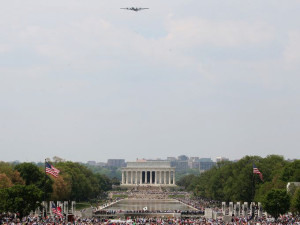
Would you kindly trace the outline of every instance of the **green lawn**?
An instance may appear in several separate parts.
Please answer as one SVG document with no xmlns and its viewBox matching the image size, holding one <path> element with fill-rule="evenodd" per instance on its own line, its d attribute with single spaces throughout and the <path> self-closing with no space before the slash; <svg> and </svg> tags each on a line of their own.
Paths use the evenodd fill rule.
<svg viewBox="0 0 300 225">
<path fill-rule="evenodd" d="M 87 202 L 78 202 L 80 203 L 76 203 L 76 210 L 81 210 L 86 208 L 90 208 L 91 206 L 91 204 Z"/>
<path fill-rule="evenodd" d="M 125 194 L 116 194 L 118 195 L 113 195 L 113 199 L 120 198 L 126 198 L 129 196 Z"/>
</svg>

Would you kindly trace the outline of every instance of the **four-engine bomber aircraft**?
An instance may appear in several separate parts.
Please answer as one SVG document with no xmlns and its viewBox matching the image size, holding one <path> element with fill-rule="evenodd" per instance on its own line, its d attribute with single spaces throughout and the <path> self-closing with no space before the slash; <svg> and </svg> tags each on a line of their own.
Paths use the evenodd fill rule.
<svg viewBox="0 0 300 225">
<path fill-rule="evenodd" d="M 150 9 L 148 8 L 139 8 L 135 7 L 132 7 L 128 8 L 121 8 L 119 9 L 131 10 L 136 12 L 141 10 Z"/>
</svg>

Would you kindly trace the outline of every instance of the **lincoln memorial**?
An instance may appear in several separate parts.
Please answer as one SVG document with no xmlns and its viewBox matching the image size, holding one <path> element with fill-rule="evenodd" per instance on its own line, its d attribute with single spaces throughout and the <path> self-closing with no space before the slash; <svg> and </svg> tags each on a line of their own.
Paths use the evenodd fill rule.
<svg viewBox="0 0 300 225">
<path fill-rule="evenodd" d="M 175 186 L 175 168 L 171 167 L 171 163 L 168 161 L 146 161 L 144 162 L 127 162 L 127 167 L 122 167 L 122 181 L 121 185 L 124 186 L 140 185 L 167 186 Z"/>
</svg>

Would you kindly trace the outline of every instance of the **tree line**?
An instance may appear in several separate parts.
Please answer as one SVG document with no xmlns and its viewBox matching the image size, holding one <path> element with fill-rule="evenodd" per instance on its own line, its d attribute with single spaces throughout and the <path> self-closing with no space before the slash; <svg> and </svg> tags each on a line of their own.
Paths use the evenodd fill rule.
<svg viewBox="0 0 300 225">
<path fill-rule="evenodd" d="M 274 155 L 270 155 L 264 158 L 257 156 L 246 156 L 236 162 L 225 161 L 217 163 L 212 169 L 198 175 L 189 175 L 182 178 L 177 183 L 178 185 L 183 186 L 188 190 L 193 192 L 195 196 L 201 197 L 203 198 L 228 202 L 254 202 L 262 202 L 265 209 L 269 207 L 269 204 L 281 205 L 286 202 L 284 208 L 298 214 L 300 213 L 300 189 L 295 187 L 294 186 L 288 194 L 286 190 L 286 186 L 288 182 L 300 182 L 300 160 L 295 160 L 291 161 L 285 160 L 282 156 Z M 253 162 L 263 175 L 263 180 L 256 174 L 253 173 Z M 276 211 L 278 207 L 274 207 L 273 211 Z M 273 198 L 277 195 L 276 199 Z"/>
<path fill-rule="evenodd" d="M 106 176 L 98 173 L 94 173 L 84 165 L 68 161 L 66 162 L 59 162 L 52 164 L 61 171 L 57 178 L 45 173 L 44 165 L 37 165 L 33 163 L 21 163 L 16 165 L 4 162 L 0 162 L 0 213 L 11 212 L 17 212 L 21 218 L 29 213 L 30 211 L 37 208 L 43 200 L 50 201 L 65 201 L 69 200 L 80 201 L 87 201 L 99 198 L 107 191 L 112 188 L 112 180 Z"/>
</svg>

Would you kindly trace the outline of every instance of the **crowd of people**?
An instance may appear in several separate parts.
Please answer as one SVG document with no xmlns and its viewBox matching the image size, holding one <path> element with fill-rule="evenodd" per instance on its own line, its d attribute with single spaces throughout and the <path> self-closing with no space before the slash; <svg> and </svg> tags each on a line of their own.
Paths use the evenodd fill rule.
<svg viewBox="0 0 300 225">
<path fill-rule="evenodd" d="M 244 218 L 235 218 L 235 220 L 229 222 L 225 222 L 220 219 L 207 219 L 203 217 L 187 218 L 171 218 L 140 217 L 121 219 L 93 218 L 75 218 L 71 221 L 69 221 L 65 218 L 59 217 L 46 218 L 40 217 L 35 217 L 31 216 L 25 217 L 21 220 L 14 217 L 16 216 L 6 216 L 8 215 L 0 217 L 0 224 L 3 225 L 128 225 L 151 225 L 160 224 L 165 225 L 169 224 L 184 225 L 300 225 L 300 218 L 289 216 L 283 216 L 274 221 L 274 219 L 268 218 L 261 218 L 255 221 Z"/>
<path fill-rule="evenodd" d="M 186 197 L 188 198 L 177 198 L 177 200 L 183 203 L 201 211 L 204 211 L 206 207 L 207 208 L 211 208 L 215 211 L 221 211 L 221 203 L 218 201 L 207 200 L 202 198 L 192 198 Z"/>
<path fill-rule="evenodd" d="M 99 225 L 103 224 L 112 225 L 121 225 L 125 224 L 138 225 L 171 224 L 190 225 L 194 224 L 209 225 L 269 225 L 273 224 L 280 225 L 288 225 L 293 224 L 300 225 L 300 217 L 294 217 L 291 215 L 285 215 L 279 218 L 275 222 L 274 218 L 266 217 L 267 216 L 260 217 L 256 214 L 252 213 L 245 216 L 233 216 L 226 220 L 222 216 L 218 216 L 212 219 L 205 216 L 205 209 L 209 208 L 216 212 L 220 212 L 221 215 L 221 202 L 198 198 L 192 198 L 185 193 L 187 192 L 172 192 L 174 196 L 185 196 L 182 198 L 178 198 L 177 200 L 192 207 L 191 210 L 182 211 L 178 210 L 157 210 L 149 211 L 148 209 L 138 210 L 115 210 L 95 208 L 92 218 L 83 218 L 79 216 L 67 216 L 61 217 L 57 216 L 51 217 L 43 217 L 40 215 L 30 216 L 18 219 L 16 214 L 0 215 L 0 225 L 81 225 Z M 154 188 L 143 187 L 139 188 L 135 188 L 126 192 L 133 198 L 138 198 L 138 196 L 143 195 L 149 199 L 156 198 L 154 199 L 166 198 L 170 192 L 167 190 L 163 190 L 160 188 Z M 108 205 L 112 204 L 117 199 L 110 200 L 104 204 Z"/>
<path fill-rule="evenodd" d="M 200 198 L 191 198 L 187 192 L 177 191 L 178 192 L 170 192 L 167 190 L 159 188 L 147 187 L 137 187 L 127 191 L 128 196 L 139 199 L 141 195 L 142 197 L 149 199 L 167 199 L 170 195 L 172 193 L 173 196 L 182 196 L 179 198 L 175 198 L 179 201 L 184 204 L 191 206 L 194 210 L 183 211 L 177 210 L 156 210 L 152 211 L 144 210 L 103 210 L 96 213 L 107 215 L 106 219 L 109 215 L 124 214 L 133 214 L 132 224 L 217 224 L 246 224 L 244 225 L 253 224 L 267 224 L 300 224 L 299 218 L 288 216 L 281 217 L 278 221 L 274 222 L 272 218 L 260 217 L 256 214 L 249 215 L 243 216 L 234 216 L 228 221 L 223 221 L 222 215 L 214 219 L 206 219 L 204 215 L 206 208 L 210 208 L 215 212 L 219 212 L 219 214 L 222 214 L 221 202 Z M 174 218 L 165 218 L 161 216 L 160 218 L 147 218 L 142 214 L 153 213 L 152 217 L 153 216 L 158 213 L 179 213 L 182 219 Z M 120 221 L 114 224 L 125 224 L 129 222 Z M 104 221 L 105 223 L 109 223 L 109 221 Z"/>
<path fill-rule="evenodd" d="M 128 191 L 128 198 L 131 199 L 166 199 L 168 196 L 166 191 L 162 190 L 163 189 L 159 186 L 157 187 L 143 186 L 136 186 L 136 187 Z"/>
<path fill-rule="evenodd" d="M 109 197 L 127 195 L 125 196 L 129 199 L 166 199 L 172 196 L 182 196 L 189 197 L 190 193 L 183 191 L 172 191 L 171 193 L 169 189 L 162 188 L 161 186 L 154 187 L 152 186 L 140 186 L 138 185 L 130 189 L 125 192 L 115 191 L 111 192 L 111 196 Z"/>
<path fill-rule="evenodd" d="M 95 213 L 95 215 L 107 215 L 124 214 L 139 214 L 156 213 L 154 214 L 160 213 L 164 213 L 162 214 L 169 213 L 178 213 L 186 215 L 204 215 L 204 211 L 198 210 L 187 210 L 183 211 L 179 210 L 142 210 L 100 210 Z"/>
</svg>

